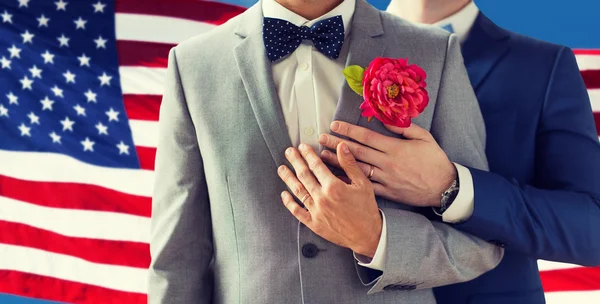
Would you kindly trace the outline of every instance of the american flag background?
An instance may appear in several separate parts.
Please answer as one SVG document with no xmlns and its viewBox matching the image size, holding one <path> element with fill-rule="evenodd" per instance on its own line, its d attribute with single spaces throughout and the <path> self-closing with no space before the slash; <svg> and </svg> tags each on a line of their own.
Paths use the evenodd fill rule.
<svg viewBox="0 0 600 304">
<path fill-rule="evenodd" d="M 0 294 L 0 303 L 43 303 L 47 300 L 69 303 L 114 303 L 137 304 L 146 302 L 146 269 L 149 264 L 149 223 L 159 108 L 169 49 L 185 39 L 210 30 L 243 11 L 253 1 L 229 0 L 234 4 L 193 0 L 0 0 Z M 567 264 L 539 261 L 548 303 L 600 303 L 600 268 L 585 268 Z M 582 74 L 588 87 L 600 135 L 600 50 L 578 48 L 576 52 Z"/>
</svg>

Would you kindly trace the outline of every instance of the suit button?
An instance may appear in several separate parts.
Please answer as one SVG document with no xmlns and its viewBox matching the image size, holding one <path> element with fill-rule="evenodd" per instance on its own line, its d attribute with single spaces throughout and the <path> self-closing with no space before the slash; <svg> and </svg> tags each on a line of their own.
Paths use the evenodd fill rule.
<svg viewBox="0 0 600 304">
<path fill-rule="evenodd" d="M 302 249 L 302 253 L 304 257 L 309 258 L 313 258 L 317 256 L 318 254 L 318 249 L 315 244 L 310 243 L 306 243 L 308 244 L 303 245 Z"/>
</svg>

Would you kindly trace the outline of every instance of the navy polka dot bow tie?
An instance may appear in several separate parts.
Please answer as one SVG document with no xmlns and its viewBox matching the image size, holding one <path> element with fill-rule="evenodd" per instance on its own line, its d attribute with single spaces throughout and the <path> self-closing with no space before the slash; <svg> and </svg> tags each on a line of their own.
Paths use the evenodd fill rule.
<svg viewBox="0 0 600 304">
<path fill-rule="evenodd" d="M 273 62 L 287 56 L 297 49 L 303 40 L 312 40 L 313 44 L 321 53 L 330 58 L 337 59 L 340 53 L 344 39 L 344 27 L 341 15 L 316 22 L 312 27 L 303 26 L 299 27 L 287 21 L 273 18 L 264 18 L 263 33 L 263 38 L 265 45 L 268 58 Z"/>
</svg>

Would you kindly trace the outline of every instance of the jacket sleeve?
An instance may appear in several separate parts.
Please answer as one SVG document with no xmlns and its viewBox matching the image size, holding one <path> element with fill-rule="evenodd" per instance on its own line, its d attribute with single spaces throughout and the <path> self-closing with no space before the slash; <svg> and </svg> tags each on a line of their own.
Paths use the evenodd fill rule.
<svg viewBox="0 0 600 304">
<path fill-rule="evenodd" d="M 196 133 L 186 103 L 177 64 L 175 48 L 170 51 L 166 85 L 160 111 L 159 126 L 159 139 L 156 160 L 155 172 L 156 176 L 152 207 L 150 248 L 151 254 L 151 263 L 149 271 L 148 304 L 165 304 L 212 303 L 213 275 L 210 266 L 213 255 L 212 230 L 209 208 L 209 201 L 205 179 L 201 154 L 197 142 Z"/>
<path fill-rule="evenodd" d="M 485 239 L 504 244 L 505 247 L 537 259 L 543 259 L 591 266 L 600 264 L 600 146 L 587 91 L 579 71 L 573 52 L 564 47 L 557 56 L 547 89 L 546 95 L 538 125 L 536 137 L 535 172 L 532 184 L 526 185 L 493 173 L 472 169 L 475 195 L 474 212 L 470 219 L 455 227 Z"/>
<path fill-rule="evenodd" d="M 442 223 L 429 221 L 425 216 L 407 211 L 394 209 L 382 209 L 386 217 L 387 243 L 385 265 L 382 272 L 377 272 L 358 265 L 359 275 L 364 285 L 374 284 L 369 293 L 379 292 L 383 290 L 405 290 L 437 287 L 471 280 L 496 267 L 503 257 L 504 249 Z M 431 133 L 452 161 L 485 170 L 488 166 L 485 154 L 485 129 L 481 113 L 463 63 L 458 41 L 455 36 L 451 35 L 448 42 L 448 47 L 431 129 Z"/>
</svg>

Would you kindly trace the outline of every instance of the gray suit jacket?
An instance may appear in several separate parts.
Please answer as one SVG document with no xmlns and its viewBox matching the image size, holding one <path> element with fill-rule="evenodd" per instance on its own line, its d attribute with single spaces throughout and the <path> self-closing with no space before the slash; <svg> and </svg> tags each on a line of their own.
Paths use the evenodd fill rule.
<svg viewBox="0 0 600 304">
<path fill-rule="evenodd" d="M 387 220 L 387 258 L 383 275 L 357 265 L 350 250 L 339 247 L 323 239 L 298 222 L 281 203 L 280 194 L 286 187 L 276 173 L 278 165 L 287 164 L 283 152 L 291 144 L 272 79 L 270 64 L 266 57 L 261 34 L 262 13 L 260 3 L 211 32 L 182 43 L 171 51 L 165 92 L 160 114 L 160 135 L 156 164 L 156 182 L 153 204 L 151 247 L 152 262 L 149 274 L 149 303 L 205 303 L 345 303 L 435 303 L 431 287 L 470 280 L 495 267 L 503 255 L 502 249 L 438 222 L 432 222 L 412 208 L 380 198 L 376 199 Z M 414 25 L 376 9 L 358 0 L 349 39 L 346 44 L 347 64 L 366 66 L 377 56 L 406 58 L 422 67 L 428 74 L 429 105 L 415 123 L 431 131 L 452 161 L 485 170 L 483 120 L 464 68 L 457 39 L 442 30 Z M 368 123 L 360 114 L 361 97 L 344 84 L 334 118 L 369 128 L 393 137 L 376 119 Z M 317 256 L 310 258 L 302 254 L 304 244 L 314 244 L 318 249 Z"/>
</svg>

